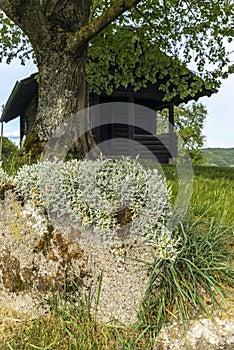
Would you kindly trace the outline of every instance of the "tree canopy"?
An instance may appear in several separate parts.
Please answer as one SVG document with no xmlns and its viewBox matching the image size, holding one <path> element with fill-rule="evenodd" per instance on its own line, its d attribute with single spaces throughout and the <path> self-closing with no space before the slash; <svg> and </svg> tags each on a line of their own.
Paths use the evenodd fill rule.
<svg viewBox="0 0 234 350">
<path fill-rule="evenodd" d="M 219 87 L 220 83 L 219 78 L 226 78 L 233 70 L 230 54 L 225 47 L 225 43 L 233 41 L 234 33 L 234 5 L 232 0 L 223 1 L 165 0 L 128 1 L 120 0 L 96 0 L 90 1 L 88 22 L 85 26 L 73 22 L 73 16 L 68 20 L 70 11 L 82 11 L 82 1 L 69 1 L 63 0 L 5 1 L 0 1 L 0 7 L 9 17 L 0 12 L 1 27 L 0 34 L 1 42 L 0 60 L 5 56 L 9 63 L 13 57 L 19 57 L 23 63 L 33 49 L 27 35 L 27 17 L 38 15 L 38 24 L 34 18 L 37 36 L 40 37 L 42 30 L 47 34 L 52 26 L 56 26 L 58 32 L 69 41 L 69 50 L 74 50 L 81 43 L 89 41 L 87 76 L 90 88 L 95 91 L 105 90 L 111 92 L 114 86 L 134 84 L 136 89 L 150 81 L 155 82 L 157 74 L 164 75 L 170 74 L 170 78 L 175 80 L 188 63 L 193 62 L 193 70 L 207 82 L 207 86 Z M 18 17 L 23 10 L 26 14 L 24 22 Z M 181 85 L 179 89 L 181 94 L 186 94 L 186 88 Z"/>
</svg>

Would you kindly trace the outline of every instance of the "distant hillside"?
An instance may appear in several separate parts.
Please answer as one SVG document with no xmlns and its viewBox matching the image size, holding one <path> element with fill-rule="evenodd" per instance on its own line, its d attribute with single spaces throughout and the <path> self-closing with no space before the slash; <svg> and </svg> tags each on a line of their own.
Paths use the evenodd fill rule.
<svg viewBox="0 0 234 350">
<path fill-rule="evenodd" d="M 206 165 L 224 167 L 234 167 L 234 148 L 207 148 L 202 150 L 203 154 L 206 158 Z"/>
</svg>

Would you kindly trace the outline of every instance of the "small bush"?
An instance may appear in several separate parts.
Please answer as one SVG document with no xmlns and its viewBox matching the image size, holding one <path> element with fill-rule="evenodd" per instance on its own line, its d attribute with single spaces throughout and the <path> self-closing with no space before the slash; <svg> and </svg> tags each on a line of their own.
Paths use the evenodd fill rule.
<svg viewBox="0 0 234 350">
<path fill-rule="evenodd" d="M 3 137 L 2 144 L 2 155 L 3 159 L 11 158 L 12 157 L 18 153 L 18 147 L 6 137 Z"/>
</svg>

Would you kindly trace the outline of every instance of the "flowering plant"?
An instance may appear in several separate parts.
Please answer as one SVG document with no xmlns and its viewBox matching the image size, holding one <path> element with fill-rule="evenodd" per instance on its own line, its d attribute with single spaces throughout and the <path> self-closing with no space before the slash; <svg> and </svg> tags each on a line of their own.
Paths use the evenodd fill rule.
<svg viewBox="0 0 234 350">
<path fill-rule="evenodd" d="M 38 206 L 44 205 L 48 215 L 58 225 L 80 224 L 84 227 L 91 227 L 94 233 L 99 234 L 105 242 L 120 241 L 122 231 L 137 238 L 142 237 L 159 253 L 159 246 L 166 251 L 164 258 L 174 258 L 176 250 L 173 246 L 173 241 L 170 231 L 166 226 L 171 214 L 170 201 L 170 193 L 163 178 L 156 169 L 146 169 L 138 160 L 127 157 L 116 159 L 106 159 L 101 157 L 96 160 L 71 160 L 65 163 L 59 160 L 51 161 L 47 160 L 30 166 L 26 165 L 19 170 L 15 177 L 16 188 L 26 199 Z M 161 244 L 165 241 L 171 245 Z"/>
</svg>

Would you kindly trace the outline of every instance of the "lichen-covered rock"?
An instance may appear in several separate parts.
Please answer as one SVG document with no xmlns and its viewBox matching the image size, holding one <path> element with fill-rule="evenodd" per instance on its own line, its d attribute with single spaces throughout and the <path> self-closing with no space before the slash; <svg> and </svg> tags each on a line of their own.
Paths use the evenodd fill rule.
<svg viewBox="0 0 234 350">
<path fill-rule="evenodd" d="M 2 215 L 0 221 L 0 262 L 1 266 L 0 283 L 5 293 L 30 293 L 47 295 L 52 291 L 74 292 L 74 285 L 86 296 L 91 286 L 94 297 L 91 301 L 92 309 L 96 310 L 95 296 L 101 286 L 97 318 L 107 321 L 114 318 L 127 325 L 137 320 L 137 314 L 148 283 L 148 267 L 137 260 L 150 261 L 156 253 L 166 259 L 174 259 L 178 253 L 178 245 L 171 232 L 166 226 L 172 214 L 169 200 L 170 196 L 165 181 L 160 175 L 157 169 L 146 169 L 135 159 L 126 158 L 113 160 L 101 158 L 94 161 L 87 160 L 81 161 L 72 160 L 67 162 L 47 160 L 33 165 L 23 165 L 10 180 L 15 186 L 10 193 L 9 190 L 0 203 Z M 7 181 L 6 174 L 2 171 L 2 178 Z M 19 201 L 18 193 L 23 196 L 23 201 Z M 100 275 L 102 283 L 100 287 Z"/>
<path fill-rule="evenodd" d="M 109 246 L 99 237 L 90 231 L 71 227 L 64 233 L 54 229 L 48 221 L 46 216 L 40 208 L 33 212 L 29 202 L 22 206 L 14 193 L 9 193 L 7 198 L 0 202 L 2 216 L 0 220 L 0 278 L 1 292 L 0 299 L 2 303 L 12 297 L 11 303 L 18 302 L 20 296 L 20 305 L 31 311 L 39 307 L 40 313 L 43 308 L 41 301 L 50 298 L 51 291 L 72 294 L 78 288 L 81 293 L 87 297 L 90 286 L 92 295 L 91 304 L 92 310 L 96 313 L 96 299 L 99 287 L 102 287 L 96 316 L 99 320 L 108 321 L 115 319 L 124 324 L 128 325 L 136 321 L 139 308 L 147 284 L 148 268 L 134 259 L 145 260 L 152 260 L 151 248 L 145 245 L 142 241 L 130 236 L 126 239 L 121 246 Z M 44 304 L 44 310 L 48 312 L 48 305 Z M 26 304 L 22 300 L 30 300 Z M 14 306 L 19 309 L 19 305 Z"/>
<path fill-rule="evenodd" d="M 85 279 L 86 283 L 92 285 L 92 292 L 93 298 L 91 304 L 94 310 L 96 306 L 98 292 L 99 286 L 101 290 L 96 315 L 97 319 L 105 322 L 116 321 L 128 326 L 136 322 L 141 303 L 146 291 L 149 277 L 149 266 L 141 261 L 152 262 L 153 257 L 152 252 L 150 247 L 145 245 L 143 240 L 136 240 L 129 238 L 125 240 L 121 246 L 114 246 L 109 249 L 104 245 L 102 241 L 95 236 L 90 234 L 89 236 L 81 235 L 80 243 L 86 253 L 87 251 L 89 257 L 87 265 L 91 275 Z"/>
<path fill-rule="evenodd" d="M 6 196 L 6 194 L 10 191 L 14 190 L 15 188 L 14 181 L 13 183 L 13 178 L 12 178 L 6 173 L 2 167 L 2 163 L 0 160 L 0 200 L 4 200 Z"/>
<path fill-rule="evenodd" d="M 176 323 L 169 324 L 162 329 L 157 338 L 153 350 L 205 350 L 232 350 L 234 347 L 234 312 L 230 310 L 225 313 L 216 312 L 212 321 L 210 318 L 200 316 L 199 320 L 191 320 L 188 325 L 185 332 L 180 325 Z"/>
<path fill-rule="evenodd" d="M 4 200 L 6 196 L 6 193 L 15 189 L 15 187 L 13 183 L 9 181 L 1 181 L 0 184 L 0 200 Z"/>
</svg>

